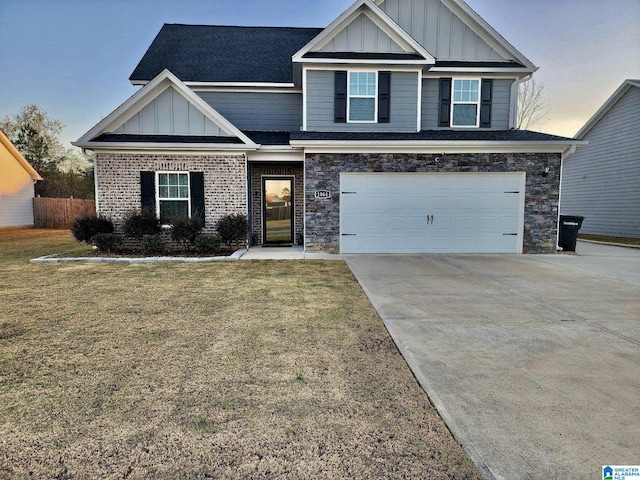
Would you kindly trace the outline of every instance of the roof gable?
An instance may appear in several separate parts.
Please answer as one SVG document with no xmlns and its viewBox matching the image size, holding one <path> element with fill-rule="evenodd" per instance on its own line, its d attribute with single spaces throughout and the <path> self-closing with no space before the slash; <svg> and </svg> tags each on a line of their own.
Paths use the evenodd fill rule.
<svg viewBox="0 0 640 480">
<path fill-rule="evenodd" d="M 10 157 L 14 158 L 17 163 L 30 175 L 33 180 L 42 180 L 42 178 L 34 168 L 30 164 L 25 157 L 21 154 L 17 148 L 0 129 L 0 146 L 8 153 Z"/>
<path fill-rule="evenodd" d="M 134 84 L 143 84 L 155 77 L 164 69 L 168 69 L 187 84 L 194 82 L 232 82 L 289 84 L 293 82 L 291 63 L 291 56 L 323 30 L 318 28 L 258 27 L 216 26 L 172 24 L 165 24 L 162 28 L 133 72 L 129 80 Z"/>
<path fill-rule="evenodd" d="M 504 38 L 462 0 L 375 0 L 376 4 L 425 48 L 435 55 L 438 61 L 503 62 L 513 62 L 514 66 L 523 67 L 530 72 L 536 71 L 537 67 Z"/>
<path fill-rule="evenodd" d="M 370 55 L 365 59 L 372 63 L 384 62 L 392 63 L 435 64 L 435 57 L 409 35 L 371 0 L 358 0 L 305 46 L 293 55 L 293 62 L 317 62 L 327 54 L 326 58 L 334 61 L 340 58 L 340 53 L 344 54 L 343 59 L 354 60 L 354 54 Z"/>
<path fill-rule="evenodd" d="M 630 89 L 635 88 L 640 88 L 640 80 L 627 79 L 623 83 L 609 98 L 576 134 L 574 138 L 583 139 L 586 134 L 607 114 Z M 638 114 L 640 114 L 640 105 Z"/>
<path fill-rule="evenodd" d="M 257 145 L 212 107 L 203 100 L 168 70 L 164 70 L 119 107 L 73 144 L 85 148 L 96 147 L 105 134 L 115 134 L 115 138 L 123 139 L 128 134 L 136 138 L 152 139 L 156 136 L 163 139 L 204 136 L 212 137 L 211 143 L 219 145 L 225 143 L 232 145 L 240 144 L 249 148 L 256 148 Z M 171 111 L 171 118 L 160 121 L 157 113 L 166 113 Z M 214 141 L 213 136 L 219 138 Z M 219 141 L 221 136 L 224 142 Z"/>
</svg>

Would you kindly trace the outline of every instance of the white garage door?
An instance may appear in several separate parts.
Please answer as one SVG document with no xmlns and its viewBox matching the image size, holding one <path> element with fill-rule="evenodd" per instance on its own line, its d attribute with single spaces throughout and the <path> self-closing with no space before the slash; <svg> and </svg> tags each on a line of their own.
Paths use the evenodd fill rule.
<svg viewBox="0 0 640 480">
<path fill-rule="evenodd" d="M 523 232 L 525 173 L 430 173 L 342 173 L 341 178 L 340 210 L 341 214 L 341 253 L 521 253 Z"/>
</svg>

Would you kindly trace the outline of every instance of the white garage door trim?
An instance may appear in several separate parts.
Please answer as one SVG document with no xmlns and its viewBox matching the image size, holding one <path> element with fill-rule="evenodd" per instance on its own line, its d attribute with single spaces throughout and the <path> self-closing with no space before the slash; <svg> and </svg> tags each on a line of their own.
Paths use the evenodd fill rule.
<svg viewBox="0 0 640 480">
<path fill-rule="evenodd" d="M 343 172 L 340 177 L 340 253 L 523 253 L 523 244 L 526 172 L 498 173 L 353 173 Z"/>
</svg>

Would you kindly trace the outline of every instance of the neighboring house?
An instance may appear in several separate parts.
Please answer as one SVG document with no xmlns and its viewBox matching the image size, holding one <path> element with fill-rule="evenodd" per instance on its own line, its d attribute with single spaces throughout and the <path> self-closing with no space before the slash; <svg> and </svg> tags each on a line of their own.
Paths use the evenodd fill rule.
<svg viewBox="0 0 640 480">
<path fill-rule="evenodd" d="M 631 237 L 640 238 L 640 80 L 626 80 L 576 135 L 577 139 L 589 141 L 588 146 L 583 147 L 566 160 L 563 167 L 561 213 L 565 215 L 576 215 L 585 217 L 580 233 L 619 237 Z"/>
<path fill-rule="evenodd" d="M 34 226 L 33 203 L 35 182 L 42 179 L 35 170 L 2 131 L 0 131 L 0 227 Z"/>
<path fill-rule="evenodd" d="M 251 221 L 250 243 L 268 245 L 302 243 L 309 252 L 374 253 L 409 252 L 556 252 L 560 174 L 562 155 L 580 143 L 570 139 L 516 129 L 518 85 L 538 69 L 461 0 L 358 0 L 325 29 L 183 25 L 165 24 L 129 79 L 141 89 L 74 144 L 96 152 L 97 209 L 118 221 L 131 209 L 150 208 L 166 223 L 173 214 L 199 215 L 205 219 L 205 231 L 212 231 L 222 214 L 245 213 Z M 289 214 L 267 208 L 268 200 L 287 188 Z"/>
</svg>

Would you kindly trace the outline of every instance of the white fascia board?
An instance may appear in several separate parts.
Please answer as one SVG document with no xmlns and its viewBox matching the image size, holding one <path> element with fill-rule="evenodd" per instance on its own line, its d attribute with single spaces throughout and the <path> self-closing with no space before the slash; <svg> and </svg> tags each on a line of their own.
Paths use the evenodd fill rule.
<svg viewBox="0 0 640 480">
<path fill-rule="evenodd" d="M 402 60 L 380 59 L 351 59 L 329 58 L 325 59 L 319 58 L 308 58 L 300 61 L 299 63 L 312 64 L 330 64 L 334 65 L 339 64 L 352 64 L 375 65 L 395 65 L 408 66 L 431 65 L 433 64 L 426 60 Z"/>
<path fill-rule="evenodd" d="M 303 147 L 306 153 L 435 153 L 543 153 L 562 153 L 573 145 L 580 146 L 582 142 L 551 142 L 541 141 L 527 142 L 451 141 L 421 141 L 417 140 L 392 142 L 388 141 L 318 141 L 292 140 L 291 145 L 299 147 Z"/>
<path fill-rule="evenodd" d="M 518 74 L 527 75 L 533 72 L 531 69 L 518 67 L 517 68 L 495 67 L 432 67 L 429 71 L 429 73 L 464 73 L 487 74 L 495 73 L 506 74 Z"/>
<path fill-rule="evenodd" d="M 84 148 L 92 138 L 109 131 L 114 131 L 161 94 L 167 88 L 172 87 L 182 95 L 187 101 L 193 105 L 205 116 L 230 136 L 239 138 L 246 146 L 251 148 L 256 145 L 243 133 L 167 69 L 165 69 L 150 82 L 139 90 L 93 128 L 79 139 L 75 144 Z"/>
<path fill-rule="evenodd" d="M 304 162 L 304 149 L 295 149 L 291 147 L 287 148 L 278 147 L 272 148 L 263 146 L 260 150 L 248 152 L 248 160 L 252 162 L 272 162 L 276 161 L 281 162 Z"/>
<path fill-rule="evenodd" d="M 396 23 L 371 0 L 358 0 L 353 4 L 317 36 L 300 50 L 294 54 L 292 58 L 293 62 L 306 62 L 311 59 L 303 59 L 304 55 L 314 49 L 320 49 L 328 43 L 336 34 L 340 32 L 354 20 L 359 14 L 364 14 L 371 20 L 402 48 L 408 53 L 416 53 L 424 57 L 426 64 L 435 64 L 435 58 L 427 50 Z"/>
<path fill-rule="evenodd" d="M 103 152 L 115 152 L 120 153 L 123 151 L 130 153 L 146 153 L 153 152 L 157 153 L 166 152 L 176 153 L 177 152 L 214 154 L 220 152 L 245 152 L 259 149 L 261 146 L 257 144 L 250 145 L 234 144 L 199 143 L 195 144 L 175 143 L 159 143 L 129 142 L 125 143 L 119 142 L 90 142 L 86 143 L 72 142 L 72 145 L 88 150 Z"/>
<path fill-rule="evenodd" d="M 574 138 L 581 139 L 602 119 L 602 118 L 622 97 L 627 91 L 633 87 L 640 88 L 640 84 L 631 80 L 626 80 L 609 98 L 596 112 L 576 134 Z"/>
</svg>

